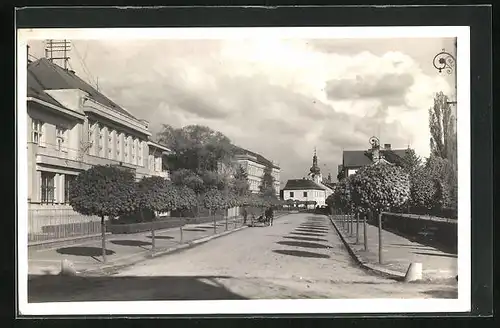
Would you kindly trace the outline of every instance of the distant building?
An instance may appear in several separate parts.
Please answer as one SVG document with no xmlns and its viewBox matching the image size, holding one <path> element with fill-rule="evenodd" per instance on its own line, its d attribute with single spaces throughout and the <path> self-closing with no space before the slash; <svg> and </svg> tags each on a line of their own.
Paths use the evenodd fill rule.
<svg viewBox="0 0 500 328">
<path fill-rule="evenodd" d="M 246 170 L 251 193 L 256 193 L 260 191 L 259 187 L 261 186 L 265 168 L 271 168 L 271 172 L 274 182 L 274 188 L 276 192 L 276 196 L 280 196 L 280 168 L 277 162 L 269 160 L 261 155 L 243 148 L 235 146 L 235 159 L 238 164 Z"/>
<path fill-rule="evenodd" d="M 315 206 L 322 206 L 326 205 L 326 199 L 334 190 L 332 184 L 323 178 L 318 163 L 318 158 L 315 150 L 313 157 L 312 165 L 308 174 L 308 178 L 296 179 L 288 180 L 283 190 L 283 200 L 293 200 L 299 202 L 310 201 L 314 201 L 316 202 Z"/>
<path fill-rule="evenodd" d="M 339 172 L 338 178 L 344 178 L 356 173 L 358 169 L 377 161 L 381 161 L 393 164 L 400 163 L 403 157 L 405 156 L 407 149 L 392 149 L 390 144 L 385 144 L 383 148 L 377 145 L 368 150 L 351 150 L 343 151 L 342 165 L 339 165 Z"/>
</svg>

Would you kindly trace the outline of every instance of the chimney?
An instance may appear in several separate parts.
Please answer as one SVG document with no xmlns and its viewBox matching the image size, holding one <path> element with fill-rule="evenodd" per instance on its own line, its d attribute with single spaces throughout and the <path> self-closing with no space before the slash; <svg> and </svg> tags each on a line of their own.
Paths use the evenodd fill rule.
<svg viewBox="0 0 500 328">
<path fill-rule="evenodd" d="M 376 145 L 375 144 L 372 148 L 372 161 L 374 162 L 378 162 L 380 159 L 380 146 Z"/>
<path fill-rule="evenodd" d="M 384 148 L 387 150 L 391 150 L 391 144 L 384 144 Z"/>
</svg>

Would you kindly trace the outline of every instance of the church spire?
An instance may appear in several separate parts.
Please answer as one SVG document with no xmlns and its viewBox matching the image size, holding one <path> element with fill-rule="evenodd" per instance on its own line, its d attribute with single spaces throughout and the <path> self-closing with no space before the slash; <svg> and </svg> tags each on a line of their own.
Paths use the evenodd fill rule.
<svg viewBox="0 0 500 328">
<path fill-rule="evenodd" d="M 318 165 L 318 162 L 316 148 L 315 146 L 314 151 L 312 167 L 310 168 L 310 172 L 315 175 L 319 174 L 320 173 L 320 169 Z"/>
</svg>

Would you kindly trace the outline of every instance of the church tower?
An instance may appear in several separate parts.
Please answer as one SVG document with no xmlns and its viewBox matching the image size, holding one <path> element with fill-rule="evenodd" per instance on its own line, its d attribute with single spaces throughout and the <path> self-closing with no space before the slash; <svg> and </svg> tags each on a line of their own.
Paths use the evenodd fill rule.
<svg viewBox="0 0 500 328">
<path fill-rule="evenodd" d="M 316 149 L 315 147 L 314 152 L 312 166 L 310 169 L 309 176 L 310 180 L 311 180 L 319 184 L 322 182 L 322 177 L 319 166 L 318 165 L 318 160 L 317 156 Z"/>
</svg>

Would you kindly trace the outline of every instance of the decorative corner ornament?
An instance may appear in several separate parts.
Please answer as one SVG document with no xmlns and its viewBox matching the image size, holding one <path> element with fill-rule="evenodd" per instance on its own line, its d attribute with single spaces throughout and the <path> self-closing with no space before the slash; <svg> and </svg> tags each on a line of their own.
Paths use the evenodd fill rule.
<svg viewBox="0 0 500 328">
<path fill-rule="evenodd" d="M 374 136 L 369 139 L 370 146 L 371 145 L 373 147 L 378 147 L 380 144 L 379 139 L 376 137 Z"/>
<path fill-rule="evenodd" d="M 450 74 L 452 73 L 455 67 L 456 60 L 454 56 L 442 49 L 442 51 L 435 56 L 433 60 L 433 66 L 441 73 L 443 70 Z"/>
</svg>

